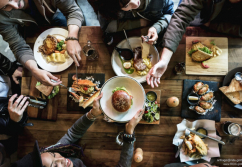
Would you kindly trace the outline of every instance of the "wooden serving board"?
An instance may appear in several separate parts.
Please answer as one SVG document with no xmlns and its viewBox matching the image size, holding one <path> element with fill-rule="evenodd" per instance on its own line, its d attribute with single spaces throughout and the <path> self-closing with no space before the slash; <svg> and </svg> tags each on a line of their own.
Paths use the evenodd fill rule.
<svg viewBox="0 0 242 167">
<path fill-rule="evenodd" d="M 47 107 L 43 109 L 41 109 L 33 107 L 28 107 L 27 110 L 28 116 L 31 118 L 39 119 L 43 120 L 47 120 L 56 121 L 57 117 L 57 111 L 58 99 L 59 93 L 53 98 L 48 100 L 47 105 Z M 29 95 L 35 97 L 40 97 L 40 93 L 35 87 L 37 82 L 36 78 L 32 76 L 31 81 L 30 90 Z M 60 79 L 62 77 L 59 75 L 54 75 Z"/>
<path fill-rule="evenodd" d="M 186 63 L 185 61 L 186 67 L 186 74 L 189 75 L 226 75 L 228 72 L 228 38 L 220 37 L 186 37 Z M 197 62 L 193 61 L 191 57 L 188 53 L 191 49 L 192 45 L 192 41 L 196 41 L 194 40 L 202 41 L 200 42 L 210 48 L 212 46 L 211 41 L 215 41 L 213 42 L 222 50 L 222 54 L 220 56 L 206 60 L 204 64 L 208 65 L 210 67 L 206 69 L 202 67 L 201 62 Z"/>
<path fill-rule="evenodd" d="M 150 91 L 152 91 L 156 93 L 157 95 L 157 102 L 160 109 L 160 104 L 161 94 L 161 90 L 147 89 L 145 89 L 145 93 L 146 93 Z M 152 122 L 152 123 L 147 122 L 142 119 L 139 123 L 140 124 L 160 124 L 160 120 Z"/>
</svg>

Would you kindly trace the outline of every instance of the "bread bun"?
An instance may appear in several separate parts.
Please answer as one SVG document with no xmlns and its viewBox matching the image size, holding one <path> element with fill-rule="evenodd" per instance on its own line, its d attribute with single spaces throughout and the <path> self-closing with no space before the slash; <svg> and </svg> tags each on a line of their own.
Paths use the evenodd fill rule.
<svg viewBox="0 0 242 167">
<path fill-rule="evenodd" d="M 122 90 L 117 90 L 119 91 L 115 91 L 112 96 L 112 104 L 115 109 L 120 112 L 125 112 L 129 109 L 132 104 L 132 98 L 126 91 Z"/>
</svg>

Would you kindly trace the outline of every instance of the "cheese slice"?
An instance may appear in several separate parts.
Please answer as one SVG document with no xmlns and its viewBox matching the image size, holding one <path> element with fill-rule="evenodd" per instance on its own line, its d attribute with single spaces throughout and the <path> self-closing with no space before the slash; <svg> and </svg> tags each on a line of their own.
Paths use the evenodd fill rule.
<svg viewBox="0 0 242 167">
<path fill-rule="evenodd" d="M 141 43 L 142 53 L 142 57 L 143 59 L 148 57 L 146 56 L 149 56 L 150 50 L 150 45 L 148 43 L 144 42 Z"/>
</svg>

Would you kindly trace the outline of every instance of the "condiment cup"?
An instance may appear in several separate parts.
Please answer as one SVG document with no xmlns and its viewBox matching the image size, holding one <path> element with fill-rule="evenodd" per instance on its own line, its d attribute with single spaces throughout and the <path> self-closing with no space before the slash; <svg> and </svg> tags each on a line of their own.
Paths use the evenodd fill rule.
<svg viewBox="0 0 242 167">
<path fill-rule="evenodd" d="M 146 93 L 146 100 L 149 102 L 153 102 L 157 100 L 157 95 L 154 91 L 150 91 Z M 147 96 L 149 95 L 147 94 L 153 94 L 155 96 L 154 100 L 150 101 L 152 100 L 149 100 Z"/>
<path fill-rule="evenodd" d="M 192 106 L 196 106 L 198 104 L 199 100 L 199 95 L 193 92 L 192 91 L 189 95 L 188 93 L 187 99 L 188 103 Z M 189 96 L 194 96 L 198 97 L 198 100 L 195 101 L 189 100 Z"/>
</svg>

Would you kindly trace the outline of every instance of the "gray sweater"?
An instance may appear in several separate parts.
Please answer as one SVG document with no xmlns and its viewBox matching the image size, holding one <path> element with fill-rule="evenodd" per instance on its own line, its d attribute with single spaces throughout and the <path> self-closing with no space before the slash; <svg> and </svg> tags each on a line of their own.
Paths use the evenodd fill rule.
<svg viewBox="0 0 242 167">
<path fill-rule="evenodd" d="M 67 132 L 57 143 L 65 144 L 69 144 L 74 143 L 84 135 L 87 130 L 93 123 L 93 121 L 89 120 L 86 115 L 84 115 L 80 118 L 79 118 Z M 124 142 L 124 144 L 122 148 L 122 153 L 121 151 L 120 159 L 116 167 L 130 167 L 132 162 L 133 150 L 133 144 L 131 144 Z"/>
</svg>

